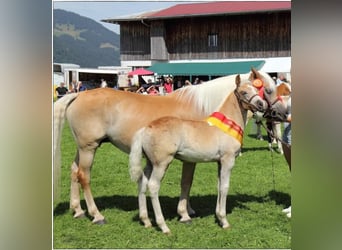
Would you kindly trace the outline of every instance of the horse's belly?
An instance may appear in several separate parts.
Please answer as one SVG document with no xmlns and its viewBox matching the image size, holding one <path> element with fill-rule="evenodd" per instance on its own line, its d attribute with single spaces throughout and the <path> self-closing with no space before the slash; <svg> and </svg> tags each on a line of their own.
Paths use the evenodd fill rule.
<svg viewBox="0 0 342 250">
<path fill-rule="evenodd" d="M 204 152 L 195 151 L 190 149 L 186 149 L 184 150 L 178 151 L 176 155 L 175 154 L 175 158 L 183 161 L 192 162 L 210 162 L 217 161 L 220 159 L 220 155 L 218 153 Z"/>
</svg>

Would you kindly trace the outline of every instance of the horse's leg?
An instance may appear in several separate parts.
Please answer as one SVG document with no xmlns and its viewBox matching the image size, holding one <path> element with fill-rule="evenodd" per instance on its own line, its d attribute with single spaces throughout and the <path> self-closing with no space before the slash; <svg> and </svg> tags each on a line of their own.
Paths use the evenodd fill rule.
<svg viewBox="0 0 342 250">
<path fill-rule="evenodd" d="M 76 163 L 77 162 L 79 161 L 78 150 L 75 159 L 76 160 L 72 163 L 71 170 L 71 179 L 70 198 L 70 208 L 74 210 L 74 218 L 80 218 L 85 216 L 85 212 L 86 211 L 82 210 L 80 203 L 80 194 L 78 178 L 78 167 Z"/>
<path fill-rule="evenodd" d="M 180 222 L 191 222 L 191 218 L 190 215 L 194 215 L 195 211 L 191 208 L 189 199 L 190 189 L 192 185 L 193 177 L 195 169 L 196 163 L 183 162 L 182 172 L 181 189 L 181 193 L 177 209 L 178 214 L 181 216 Z"/>
<path fill-rule="evenodd" d="M 219 193 L 220 187 L 220 183 L 221 179 L 220 181 L 221 171 L 221 162 L 218 162 L 218 169 L 217 184 L 217 188 L 218 192 L 216 205 L 215 214 L 217 215 L 219 213 L 220 209 L 220 191 Z"/>
<path fill-rule="evenodd" d="M 263 140 L 263 137 L 261 131 L 261 126 L 260 122 L 256 121 L 256 124 L 255 122 L 257 129 L 255 130 L 257 130 L 256 134 L 256 138 L 259 140 Z"/>
<path fill-rule="evenodd" d="M 160 164 L 156 166 L 153 166 L 153 170 L 152 171 L 151 176 L 148 182 L 148 186 L 150 193 L 153 208 L 155 216 L 156 222 L 163 233 L 167 234 L 171 232 L 167 225 L 166 224 L 161 208 L 159 198 L 160 183 L 165 173 L 166 167 L 167 169 L 168 164 Z"/>
<path fill-rule="evenodd" d="M 95 203 L 91 192 L 90 183 L 90 174 L 91 166 L 92 166 L 96 147 L 94 147 L 90 149 L 79 149 L 78 179 L 82 187 L 84 194 L 84 198 L 85 198 L 89 214 L 94 218 L 92 222 L 98 224 L 104 224 L 105 222 L 104 216 L 100 213 Z"/>
<path fill-rule="evenodd" d="M 218 197 L 216 211 L 216 215 L 223 229 L 229 228 L 230 226 L 227 219 L 226 212 L 226 207 L 227 195 L 228 193 L 231 170 L 233 166 L 235 161 L 235 157 L 233 156 L 228 156 L 226 157 L 221 159 L 221 167 L 219 167 L 220 172 L 219 173 L 219 182 L 218 186 L 219 188 L 218 193 Z"/>
<path fill-rule="evenodd" d="M 274 125 L 274 130 L 275 130 L 274 132 L 279 139 L 281 138 L 281 124 L 280 122 L 276 122 Z M 281 155 L 282 154 L 283 154 L 282 144 L 280 140 L 278 140 L 277 139 L 277 143 L 278 149 Z"/>
<path fill-rule="evenodd" d="M 269 131 L 272 131 L 273 134 L 273 122 L 271 121 L 267 121 L 266 124 L 267 130 L 268 128 L 267 132 L 268 146 L 270 151 L 273 151 L 272 143 L 274 139 L 272 135 Z"/>
<path fill-rule="evenodd" d="M 152 168 L 151 163 L 147 160 L 147 164 L 144 170 L 144 172 L 141 178 L 139 179 L 138 183 L 139 195 L 138 193 L 139 211 L 139 217 L 144 224 L 145 227 L 151 227 L 152 225 L 150 220 L 148 216 L 147 204 L 146 199 L 146 194 L 147 184 L 151 174 Z"/>
</svg>

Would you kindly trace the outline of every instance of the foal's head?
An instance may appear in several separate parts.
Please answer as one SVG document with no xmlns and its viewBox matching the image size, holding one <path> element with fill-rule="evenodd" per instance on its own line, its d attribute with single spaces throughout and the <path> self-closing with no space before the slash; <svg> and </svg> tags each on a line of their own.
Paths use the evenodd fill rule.
<svg viewBox="0 0 342 250">
<path fill-rule="evenodd" d="M 235 80 L 236 84 L 236 88 L 234 92 L 240 103 L 244 109 L 253 111 L 254 112 L 258 111 L 263 112 L 265 111 L 267 107 L 267 103 L 266 102 L 260 94 L 258 88 L 254 87 L 251 81 L 246 79 L 246 80 L 241 81 L 240 75 L 237 75 Z"/>
<path fill-rule="evenodd" d="M 259 88 L 263 90 L 264 98 L 268 105 L 268 107 L 264 114 L 264 117 L 272 120 L 279 121 L 285 121 L 287 116 L 287 109 L 285 104 L 280 97 L 280 96 L 277 95 L 277 91 L 276 86 L 272 78 L 267 74 L 263 72 L 260 72 L 253 68 L 252 67 L 251 73 L 249 77 L 249 80 L 254 83 L 256 82 L 256 81 L 261 83 L 261 87 Z"/>
</svg>

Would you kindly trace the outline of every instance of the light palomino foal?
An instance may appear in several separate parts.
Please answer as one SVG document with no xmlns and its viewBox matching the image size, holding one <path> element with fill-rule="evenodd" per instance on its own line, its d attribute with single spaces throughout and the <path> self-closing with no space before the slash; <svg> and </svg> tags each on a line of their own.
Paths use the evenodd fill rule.
<svg viewBox="0 0 342 250">
<path fill-rule="evenodd" d="M 163 117 L 153 121 L 147 126 L 139 130 L 134 136 L 129 159 L 131 180 L 138 181 L 139 193 L 139 216 L 146 228 L 152 225 L 147 213 L 146 194 L 147 188 L 149 189 L 156 220 L 157 223 L 163 233 L 170 233 L 170 230 L 166 224 L 163 216 L 158 196 L 161 181 L 167 168 L 174 158 L 193 163 L 202 162 L 218 162 L 219 170 L 218 196 L 216 208 L 216 215 L 220 223 L 223 228 L 228 228 L 229 224 L 226 217 L 226 200 L 228 191 L 230 175 L 235 159 L 241 147 L 244 126 L 246 122 L 247 110 L 256 111 L 264 111 L 267 106 L 266 102 L 258 95 L 258 91 L 254 88 L 249 80 L 245 80 L 241 83 L 240 75 L 236 75 L 236 90 L 226 98 L 220 108 L 205 120 L 187 120 L 175 117 Z M 144 152 L 149 163 L 143 173 L 141 161 Z"/>
</svg>

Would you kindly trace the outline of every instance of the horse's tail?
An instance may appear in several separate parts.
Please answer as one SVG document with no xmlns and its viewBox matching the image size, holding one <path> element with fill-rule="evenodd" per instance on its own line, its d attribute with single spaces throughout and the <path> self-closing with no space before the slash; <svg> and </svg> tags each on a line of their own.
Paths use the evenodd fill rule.
<svg viewBox="0 0 342 250">
<path fill-rule="evenodd" d="M 141 164 L 143 153 L 143 144 L 142 146 L 143 140 L 143 134 L 145 129 L 143 128 L 139 130 L 138 130 L 134 136 L 129 157 L 129 163 L 130 167 L 129 170 L 132 181 L 138 181 L 141 176 L 142 176 L 143 172 L 142 167 L 142 162 Z"/>
<path fill-rule="evenodd" d="M 62 131 L 64 124 L 66 111 L 71 102 L 78 96 L 78 93 L 72 93 L 66 95 L 59 99 L 54 103 L 53 110 L 53 117 L 54 115 L 53 126 L 54 129 L 53 134 L 53 166 L 53 177 L 54 191 L 53 196 L 55 201 L 59 195 L 58 189 L 59 190 L 61 171 L 61 152 L 60 148 L 61 144 L 61 137 Z"/>
</svg>

